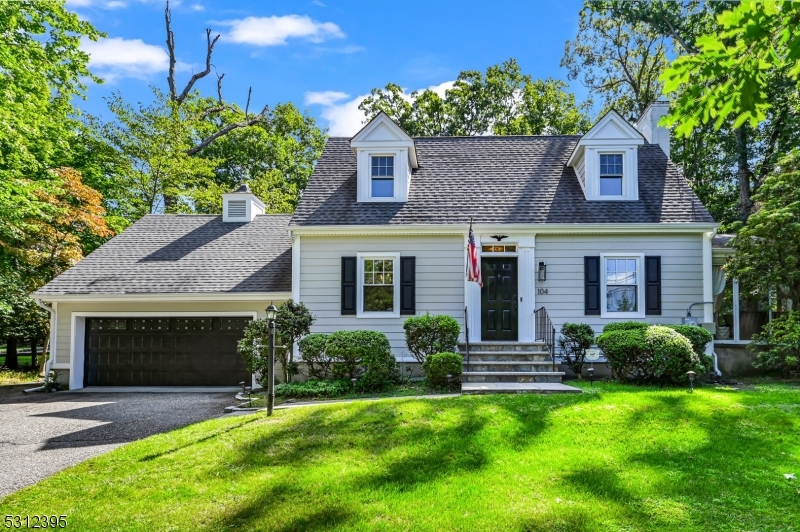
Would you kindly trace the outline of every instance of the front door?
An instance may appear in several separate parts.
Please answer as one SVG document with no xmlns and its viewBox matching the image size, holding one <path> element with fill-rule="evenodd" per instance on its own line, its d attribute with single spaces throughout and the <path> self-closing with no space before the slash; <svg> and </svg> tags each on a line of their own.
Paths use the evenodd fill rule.
<svg viewBox="0 0 800 532">
<path fill-rule="evenodd" d="M 483 287 L 481 293 L 481 313 L 482 341 L 518 341 L 518 290 L 517 257 L 483 257 L 481 264 Z"/>
</svg>

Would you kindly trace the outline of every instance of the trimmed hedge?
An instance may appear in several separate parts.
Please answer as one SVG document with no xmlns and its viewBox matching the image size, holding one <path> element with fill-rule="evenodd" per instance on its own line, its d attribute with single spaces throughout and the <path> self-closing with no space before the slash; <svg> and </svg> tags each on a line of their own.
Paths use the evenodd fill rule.
<svg viewBox="0 0 800 532">
<path fill-rule="evenodd" d="M 421 367 L 425 373 L 425 378 L 428 384 L 436 388 L 445 388 L 460 380 L 463 366 L 463 359 L 461 355 L 453 352 L 442 352 L 433 354 L 427 357 Z M 448 380 L 447 375 L 451 375 L 452 380 Z"/>
<path fill-rule="evenodd" d="M 278 397 L 301 398 L 313 398 L 318 397 L 322 398 L 337 397 L 352 392 L 352 384 L 346 380 L 308 380 L 310 381 L 287 383 L 282 383 L 275 386 L 275 395 Z"/>
<path fill-rule="evenodd" d="M 433 315 L 426 313 L 425 315 L 408 317 L 404 323 L 405 338 L 408 349 L 420 364 L 424 363 L 427 357 L 433 354 L 443 352 L 455 352 L 460 332 L 460 325 L 456 319 L 448 315 Z"/>
<path fill-rule="evenodd" d="M 597 345 L 603 350 L 615 379 L 625 381 L 630 377 L 642 381 L 668 380 L 681 383 L 687 379 L 686 373 L 691 370 L 700 373 L 707 371 L 708 358 L 701 352 L 710 339 L 710 334 L 702 328 L 694 326 L 673 326 L 651 325 L 644 322 L 620 322 L 606 325 L 602 334 L 597 338 Z M 694 343 L 681 333 L 687 327 L 691 328 L 685 332 L 693 338 Z"/>
<path fill-rule="evenodd" d="M 389 341 L 385 334 L 376 331 L 364 330 L 337 331 L 327 337 L 325 345 L 326 354 L 333 359 L 333 375 L 340 378 L 345 377 L 350 379 L 358 377 L 357 387 L 358 391 L 380 391 L 395 383 L 399 382 L 399 373 L 395 359 L 391 352 Z M 359 377 L 360 369 L 364 370 L 363 374 Z"/>
<path fill-rule="evenodd" d="M 320 333 L 314 333 L 306 336 L 299 341 L 298 345 L 302 360 L 306 362 L 309 376 L 317 379 L 324 380 L 328 378 L 331 372 L 332 367 L 334 360 L 326 353 L 326 347 L 327 335 Z"/>
</svg>

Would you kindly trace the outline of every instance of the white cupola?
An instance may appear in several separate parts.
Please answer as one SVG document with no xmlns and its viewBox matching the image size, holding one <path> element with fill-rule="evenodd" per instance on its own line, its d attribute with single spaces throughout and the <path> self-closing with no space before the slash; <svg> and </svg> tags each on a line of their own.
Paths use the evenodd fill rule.
<svg viewBox="0 0 800 532">
<path fill-rule="evenodd" d="M 247 184 L 242 184 L 233 192 L 223 194 L 223 222 L 251 222 L 257 215 L 264 214 L 265 206 L 251 191 Z"/>
<path fill-rule="evenodd" d="M 412 170 L 418 167 L 414 140 L 409 136 L 384 113 L 380 112 L 349 141 L 357 159 L 358 202 L 407 202 Z"/>
<path fill-rule="evenodd" d="M 629 201 L 638 200 L 638 148 L 646 142 L 642 134 L 615 111 L 611 110 L 601 118 L 597 122 L 578 142 L 567 164 L 574 169 L 587 200 L 592 201 Z"/>
</svg>

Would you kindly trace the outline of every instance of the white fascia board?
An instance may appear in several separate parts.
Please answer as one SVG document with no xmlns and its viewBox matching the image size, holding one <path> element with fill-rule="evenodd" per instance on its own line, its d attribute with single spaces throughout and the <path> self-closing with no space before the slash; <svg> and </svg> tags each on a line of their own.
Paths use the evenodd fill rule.
<svg viewBox="0 0 800 532">
<path fill-rule="evenodd" d="M 659 224 L 643 223 L 639 224 L 627 223 L 607 224 L 472 224 L 475 234 L 498 231 L 513 232 L 523 234 L 591 234 L 614 233 L 695 233 L 715 230 L 719 225 L 715 223 L 669 223 Z M 460 235 L 468 233 L 468 224 L 449 225 L 435 224 L 418 224 L 414 225 L 347 225 L 325 226 L 295 226 L 290 229 L 295 234 L 320 236 L 333 235 L 423 235 L 427 234 L 450 235 Z"/>
<path fill-rule="evenodd" d="M 36 299 L 52 302 L 146 302 L 150 301 L 157 302 L 190 302 L 207 301 L 211 302 L 222 301 L 238 302 L 243 301 L 287 300 L 291 298 L 291 292 L 270 292 L 258 293 L 252 292 L 250 293 L 195 293 L 191 294 L 177 293 L 142 294 L 52 294 L 35 295 Z"/>
</svg>

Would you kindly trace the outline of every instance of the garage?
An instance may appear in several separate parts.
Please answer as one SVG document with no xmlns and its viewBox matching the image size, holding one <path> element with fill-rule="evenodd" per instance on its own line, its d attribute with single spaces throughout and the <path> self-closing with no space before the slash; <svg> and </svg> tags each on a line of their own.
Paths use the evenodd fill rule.
<svg viewBox="0 0 800 532">
<path fill-rule="evenodd" d="M 84 386 L 234 386 L 243 381 L 250 383 L 251 378 L 244 361 L 237 351 L 237 343 L 242 337 L 246 326 L 252 318 L 238 317 L 92 317 L 86 319 Z"/>
</svg>

